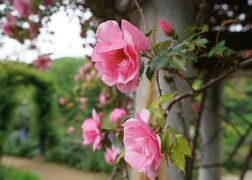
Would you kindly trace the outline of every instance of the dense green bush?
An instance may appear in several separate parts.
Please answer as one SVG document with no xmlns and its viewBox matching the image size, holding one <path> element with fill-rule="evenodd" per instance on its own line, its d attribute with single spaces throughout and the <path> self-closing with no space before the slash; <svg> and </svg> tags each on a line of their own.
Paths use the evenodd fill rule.
<svg viewBox="0 0 252 180">
<path fill-rule="evenodd" d="M 40 177 L 35 174 L 25 171 L 12 168 L 8 167 L 0 166 L 0 180 L 40 180 Z"/>
</svg>

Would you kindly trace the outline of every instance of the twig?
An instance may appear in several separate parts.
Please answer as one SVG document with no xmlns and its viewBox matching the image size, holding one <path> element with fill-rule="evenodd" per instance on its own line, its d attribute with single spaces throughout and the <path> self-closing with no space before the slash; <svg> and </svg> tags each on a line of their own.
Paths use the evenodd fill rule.
<svg viewBox="0 0 252 180">
<path fill-rule="evenodd" d="M 240 178 L 240 180 L 244 180 L 245 175 L 249 167 L 249 163 L 252 158 L 252 140 L 250 144 L 250 149 L 246 157 L 243 167 L 242 172 Z"/>
<path fill-rule="evenodd" d="M 159 81 L 159 71 L 157 71 L 156 74 L 156 80 L 159 93 L 159 96 L 162 96 L 162 92 Z"/>
<path fill-rule="evenodd" d="M 235 67 L 232 67 L 232 68 L 220 75 L 216 78 L 213 79 L 209 81 L 203 85 L 198 89 L 194 91 L 182 94 L 174 97 L 170 102 L 165 112 L 167 114 L 171 108 L 172 108 L 174 104 L 183 99 L 191 97 L 194 97 L 203 92 L 208 88 L 219 82 L 223 80 L 233 73 L 239 70 Z M 238 63 L 238 67 L 242 68 L 252 63 L 252 58 L 250 58 L 240 63 Z"/>
<path fill-rule="evenodd" d="M 143 11 L 140 6 L 138 2 L 138 0 L 135 0 L 135 4 L 142 18 L 144 26 L 144 31 L 147 32 L 147 25 L 145 17 L 143 13 Z"/>
<path fill-rule="evenodd" d="M 198 143 L 196 142 L 198 142 L 198 138 L 200 131 L 200 127 L 203 111 L 206 98 L 206 92 L 204 92 L 204 95 L 203 93 L 202 98 L 200 106 L 200 110 L 198 114 L 198 116 L 196 122 L 196 131 L 193 139 L 192 150 L 192 155 L 191 153 L 192 159 L 189 159 L 188 166 L 188 170 L 186 179 L 189 180 L 191 180 L 193 177 L 193 168 L 195 160 L 196 148 Z"/>
</svg>

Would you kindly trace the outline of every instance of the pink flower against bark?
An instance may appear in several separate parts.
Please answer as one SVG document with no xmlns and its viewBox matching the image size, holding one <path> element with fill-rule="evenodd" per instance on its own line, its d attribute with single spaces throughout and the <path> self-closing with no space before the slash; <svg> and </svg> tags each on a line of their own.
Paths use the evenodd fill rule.
<svg viewBox="0 0 252 180">
<path fill-rule="evenodd" d="M 138 77 L 140 69 L 141 63 L 140 55 L 140 51 L 146 51 L 149 47 L 149 42 L 142 32 L 133 25 L 126 20 L 122 20 L 121 29 L 119 27 L 116 21 L 109 20 L 99 25 L 96 32 L 96 37 L 98 38 L 98 42 L 94 48 L 92 55 L 92 61 L 95 62 L 95 66 L 99 73 L 103 81 L 109 86 L 116 85 L 118 89 L 122 92 L 127 93 L 134 91 L 138 85 L 139 81 Z"/>
<path fill-rule="evenodd" d="M 111 122 L 116 122 L 120 119 L 127 115 L 127 111 L 125 109 L 121 108 L 116 108 L 111 112 L 110 117 Z"/>
<path fill-rule="evenodd" d="M 161 155 L 160 140 L 159 136 L 154 133 L 154 131 L 148 124 L 150 113 L 148 110 L 144 109 L 139 113 L 137 113 L 135 118 L 128 119 L 123 125 L 124 129 L 124 136 L 123 140 L 125 148 L 125 154 L 124 158 L 126 162 L 130 164 L 132 167 L 145 174 L 150 178 L 155 178 L 158 173 L 161 160 Z"/>
<path fill-rule="evenodd" d="M 105 154 L 105 159 L 106 163 L 112 165 L 116 164 L 118 154 L 119 155 L 121 151 L 121 149 L 116 147 L 115 147 L 113 144 L 111 148 L 107 148 Z"/>
<path fill-rule="evenodd" d="M 32 6 L 32 1 L 30 0 L 14 0 L 13 3 L 14 8 L 16 9 L 18 13 L 21 17 L 26 18 L 33 13 Z"/>
<path fill-rule="evenodd" d="M 14 16 L 10 14 L 8 14 L 7 17 L 7 19 L 2 25 L 3 32 L 9 36 L 12 36 L 14 33 L 15 27 L 17 22 L 17 18 Z"/>
<path fill-rule="evenodd" d="M 85 119 L 81 127 L 83 132 L 82 135 L 84 140 L 83 143 L 85 145 L 89 144 L 93 144 L 93 151 L 94 151 L 101 148 L 102 137 L 101 122 L 100 118 L 97 114 L 95 110 L 93 108 L 92 114 L 92 118 Z"/>
<path fill-rule="evenodd" d="M 167 36 L 171 34 L 172 32 L 172 26 L 166 22 L 164 20 L 160 19 L 159 23 L 162 30 L 164 31 Z"/>
<path fill-rule="evenodd" d="M 36 60 L 34 60 L 33 64 L 35 68 L 39 69 L 40 70 L 46 70 L 50 68 L 52 64 L 52 60 L 48 57 L 50 56 L 44 55 L 39 55 Z"/>
</svg>

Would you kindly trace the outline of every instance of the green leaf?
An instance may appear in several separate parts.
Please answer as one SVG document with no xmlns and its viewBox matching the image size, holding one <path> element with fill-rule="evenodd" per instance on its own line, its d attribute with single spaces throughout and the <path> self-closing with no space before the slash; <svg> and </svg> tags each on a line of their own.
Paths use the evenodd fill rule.
<svg viewBox="0 0 252 180">
<path fill-rule="evenodd" d="M 162 104 L 167 102 L 176 95 L 177 92 L 172 92 L 174 93 L 169 93 L 161 96 L 159 100 L 159 103 Z"/>
<path fill-rule="evenodd" d="M 184 57 L 180 56 L 173 56 L 171 60 L 169 62 L 170 67 L 174 68 L 175 69 L 186 71 L 186 66 L 185 68 L 186 64 L 186 59 Z"/>
<path fill-rule="evenodd" d="M 154 71 L 149 67 L 151 66 L 149 66 L 146 71 L 146 77 L 147 77 L 149 81 L 151 81 L 154 74 Z"/>
<path fill-rule="evenodd" d="M 162 42 L 161 42 L 155 45 L 154 50 L 156 52 L 158 53 L 156 54 L 162 55 L 162 53 L 159 53 L 163 51 L 164 53 L 164 51 L 167 52 L 167 48 L 170 46 L 171 42 L 169 41 L 164 41 Z"/>
<path fill-rule="evenodd" d="M 193 42 L 198 46 L 205 46 L 208 42 L 209 41 L 205 38 L 200 38 L 198 39 L 197 39 Z"/>
<path fill-rule="evenodd" d="M 218 56 L 222 56 L 226 54 L 228 56 L 230 56 L 231 55 L 233 51 L 229 48 L 225 46 L 225 41 L 223 40 L 220 42 L 215 46 L 214 46 L 208 54 L 208 57 Z"/>
<path fill-rule="evenodd" d="M 183 153 L 179 150 L 177 146 L 173 145 L 172 145 L 169 150 L 169 157 L 174 166 L 178 168 L 185 173 L 185 158 Z"/>
<path fill-rule="evenodd" d="M 185 155 L 187 156 L 191 156 L 191 152 L 190 145 L 188 141 L 184 136 L 180 134 L 176 134 L 175 136 L 176 140 L 176 145 L 181 152 Z"/>
<path fill-rule="evenodd" d="M 139 73 L 139 78 L 141 78 L 144 71 L 144 64 L 141 64 L 140 70 Z"/>
<path fill-rule="evenodd" d="M 162 57 L 156 56 L 150 61 L 150 67 L 152 71 L 156 71 L 155 70 L 157 71 L 167 66 L 169 62 L 168 61 L 167 57 L 165 56 L 160 56 Z"/>
</svg>

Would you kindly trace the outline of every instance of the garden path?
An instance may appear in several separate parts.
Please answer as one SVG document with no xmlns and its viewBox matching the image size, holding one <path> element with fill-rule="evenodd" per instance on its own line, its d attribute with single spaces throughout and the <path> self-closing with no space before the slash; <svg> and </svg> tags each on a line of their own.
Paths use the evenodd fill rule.
<svg viewBox="0 0 252 180">
<path fill-rule="evenodd" d="M 38 175 L 43 179 L 41 180 L 107 180 L 106 175 L 99 173 L 94 173 L 77 170 L 73 168 L 67 166 L 49 162 L 44 162 L 43 160 L 35 159 L 36 160 L 30 159 L 21 158 L 17 157 L 5 156 L 2 161 L 4 165 L 10 166 L 36 173 Z M 239 180 L 239 176 L 235 175 L 228 174 L 223 177 L 222 180 Z M 246 175 L 245 180 L 252 180 L 252 171 L 248 171 Z"/>
<path fill-rule="evenodd" d="M 6 157 L 3 157 L 2 161 L 4 165 L 9 166 L 15 167 L 19 169 L 30 171 L 35 173 L 41 177 L 41 180 L 104 180 L 106 179 L 106 175 L 99 173 L 92 173 L 79 170 L 63 165 L 52 163 L 44 162 L 43 160 L 35 159 L 36 160 L 16 157 L 4 156 Z"/>
</svg>

